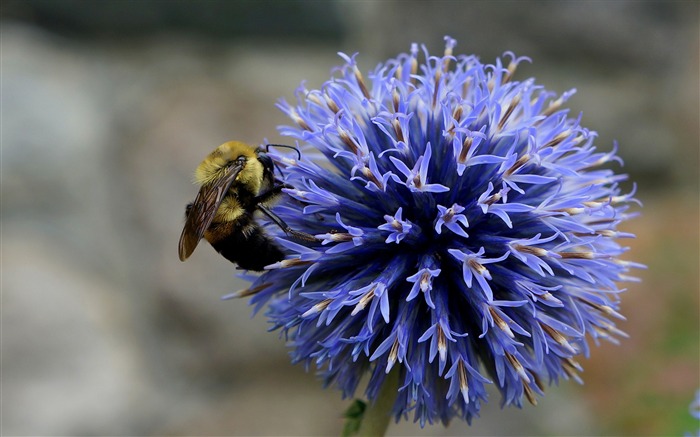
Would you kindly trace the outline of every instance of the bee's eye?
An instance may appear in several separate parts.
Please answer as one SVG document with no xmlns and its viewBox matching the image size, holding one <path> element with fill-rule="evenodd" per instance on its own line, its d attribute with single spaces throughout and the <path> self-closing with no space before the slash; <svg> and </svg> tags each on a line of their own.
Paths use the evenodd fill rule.
<svg viewBox="0 0 700 437">
<path fill-rule="evenodd" d="M 247 160 L 245 156 L 241 155 L 234 159 L 229 160 L 225 163 L 224 167 L 230 167 L 235 164 L 242 165 L 244 165 L 246 161 Z"/>
</svg>

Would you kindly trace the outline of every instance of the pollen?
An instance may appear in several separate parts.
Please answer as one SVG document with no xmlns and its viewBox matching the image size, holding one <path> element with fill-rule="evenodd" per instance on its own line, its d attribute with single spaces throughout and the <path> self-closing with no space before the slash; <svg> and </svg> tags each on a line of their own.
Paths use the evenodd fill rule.
<svg viewBox="0 0 700 437">
<path fill-rule="evenodd" d="M 375 290 L 376 286 L 372 288 L 364 295 L 362 297 L 356 305 L 351 314 L 354 316 L 360 312 L 371 302 L 375 295 Z"/>
<path fill-rule="evenodd" d="M 466 369 L 462 361 L 460 360 L 457 366 L 457 370 L 459 381 L 459 386 L 464 402 L 469 403 L 469 388 Z"/>
<path fill-rule="evenodd" d="M 520 252 L 527 253 L 540 257 L 544 257 L 547 256 L 548 251 L 542 248 L 522 245 L 518 244 L 514 245 L 514 249 Z"/>
<path fill-rule="evenodd" d="M 513 113 L 515 109 L 518 105 L 520 103 L 521 97 L 520 95 L 516 95 L 510 103 L 505 113 L 499 122 L 498 127 L 499 130 L 502 130 L 505 125 Z"/>
<path fill-rule="evenodd" d="M 301 315 L 301 317 L 305 318 L 311 315 L 319 313 L 327 308 L 329 304 L 333 302 L 333 300 L 331 299 L 327 299 L 318 303 L 311 307 L 311 308 Z"/>
<path fill-rule="evenodd" d="M 437 346 L 440 359 L 443 362 L 445 362 L 447 358 L 447 340 L 443 330 L 439 324 L 436 329 L 437 333 Z"/>
<path fill-rule="evenodd" d="M 264 283 L 257 286 L 243 289 L 224 297 L 229 298 L 242 298 L 251 296 L 255 295 L 264 290 L 268 288 L 273 284 L 270 283 Z"/>
<path fill-rule="evenodd" d="M 489 306 L 488 308 L 492 318 L 497 326 L 505 333 L 511 338 L 515 338 L 514 334 L 508 325 L 493 308 Z"/>
<path fill-rule="evenodd" d="M 399 343 L 398 338 L 396 338 L 393 343 L 391 349 L 387 358 L 387 363 L 386 372 L 388 373 L 394 365 L 398 357 L 398 353 L 400 344 Z"/>
<path fill-rule="evenodd" d="M 462 145 L 458 159 L 458 162 L 462 164 L 466 163 L 466 159 L 468 155 L 469 151 L 472 146 L 473 142 L 473 137 L 465 137 L 465 138 Z"/>
</svg>

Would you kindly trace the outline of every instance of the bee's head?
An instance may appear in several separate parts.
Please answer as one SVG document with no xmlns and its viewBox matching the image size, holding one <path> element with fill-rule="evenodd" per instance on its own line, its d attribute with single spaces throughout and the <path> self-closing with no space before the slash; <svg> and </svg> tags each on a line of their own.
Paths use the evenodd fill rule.
<svg viewBox="0 0 700 437">
<path fill-rule="evenodd" d="M 236 141 L 229 141 L 219 146 L 206 157 L 200 164 L 195 172 L 195 180 L 199 185 L 209 184 L 220 179 L 234 166 L 243 164 L 242 168 L 236 179 L 237 185 L 242 185 L 256 196 L 260 190 L 264 173 L 264 167 L 258 157 L 259 151 L 247 144 Z"/>
<path fill-rule="evenodd" d="M 291 149 L 296 151 L 298 156 L 297 159 L 301 159 L 301 154 L 298 148 L 293 146 L 278 144 L 268 144 L 262 149 L 258 149 L 258 156 L 265 156 L 266 160 L 263 162 L 266 172 L 266 179 L 269 172 L 269 179 L 274 183 L 274 168 L 276 168 L 281 175 L 282 171 L 279 166 L 270 159 L 264 152 L 268 152 L 270 147 L 274 147 Z"/>
<path fill-rule="evenodd" d="M 269 184 L 268 190 L 274 183 L 274 162 L 262 149 L 258 149 L 257 158 L 261 164 L 263 169 L 263 174 L 262 178 L 265 184 Z"/>
</svg>

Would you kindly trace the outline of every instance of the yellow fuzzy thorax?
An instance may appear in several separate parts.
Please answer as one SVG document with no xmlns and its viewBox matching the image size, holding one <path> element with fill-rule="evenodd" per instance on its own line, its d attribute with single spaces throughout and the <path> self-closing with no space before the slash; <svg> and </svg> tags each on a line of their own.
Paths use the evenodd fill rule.
<svg viewBox="0 0 700 437">
<path fill-rule="evenodd" d="M 243 215 L 245 211 L 235 197 L 229 196 L 224 198 L 214 218 L 214 222 L 219 223 L 231 223 L 236 221 Z"/>
<path fill-rule="evenodd" d="M 255 148 L 245 143 L 237 141 L 229 141 L 219 146 L 213 151 L 200 163 L 195 172 L 194 178 L 196 183 L 200 185 L 210 184 L 224 176 L 224 169 L 242 155 L 246 158 L 246 164 L 236 178 L 236 184 L 244 186 L 255 195 L 259 194 L 262 182 L 263 166 L 257 158 L 257 152 Z"/>
</svg>

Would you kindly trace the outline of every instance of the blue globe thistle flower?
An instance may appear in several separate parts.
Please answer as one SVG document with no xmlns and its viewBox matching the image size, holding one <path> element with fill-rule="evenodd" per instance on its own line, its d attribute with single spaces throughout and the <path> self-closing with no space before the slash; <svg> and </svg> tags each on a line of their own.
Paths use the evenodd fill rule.
<svg viewBox="0 0 700 437">
<path fill-rule="evenodd" d="M 521 59 L 509 53 L 493 65 L 484 65 L 474 56 L 453 56 L 454 40 L 447 37 L 444 56 L 420 55 L 418 46 L 378 66 L 365 79 L 354 56 L 340 55 L 346 63 L 319 89 L 298 88 L 296 104 L 278 104 L 294 123 L 279 130 L 304 148 L 303 159 L 273 155 L 283 171 L 289 197 L 274 209 L 292 228 L 316 235 L 319 244 L 295 242 L 273 226 L 269 229 L 288 253 L 287 259 L 268 267 L 262 276 L 250 276 L 251 287 L 231 296 L 250 296 L 257 309 L 267 305 L 269 321 L 287 337 L 294 362 L 316 367 L 328 385 L 338 386 L 345 396 L 353 396 L 364 377 L 369 376 L 365 394 L 372 401 L 391 369 L 399 373 L 399 388 L 392 411 L 397 420 L 410 414 L 422 425 L 458 416 L 470 422 L 487 398 L 486 384 L 494 384 L 503 395 L 502 404 L 521 406 L 523 398 L 534 404 L 547 383 L 556 383 L 562 378 L 580 381 L 578 355 L 588 356 L 587 338 L 613 341 L 624 335 L 611 319 L 619 319 L 617 282 L 635 280 L 625 273 L 637 264 L 619 259 L 625 251 L 615 240 L 633 236 L 617 230 L 618 225 L 632 216 L 628 211 L 634 193 L 623 194 L 618 184 L 627 178 L 601 166 L 619 160 L 614 151 L 598 152 L 593 144 L 596 134 L 585 128 L 561 106 L 574 92 L 557 97 L 531 79 L 520 82 L 512 78 Z"/>
</svg>

